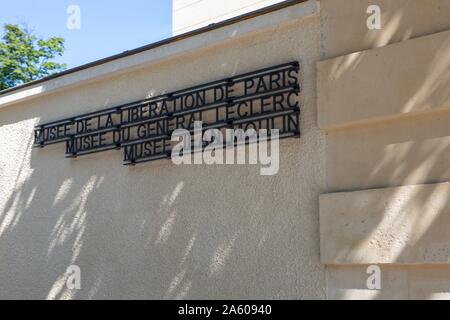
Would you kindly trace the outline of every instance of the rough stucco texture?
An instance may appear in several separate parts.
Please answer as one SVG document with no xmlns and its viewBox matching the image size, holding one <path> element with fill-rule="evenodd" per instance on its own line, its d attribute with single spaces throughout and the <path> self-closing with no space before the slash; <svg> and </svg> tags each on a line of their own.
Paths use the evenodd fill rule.
<svg viewBox="0 0 450 320">
<path fill-rule="evenodd" d="M 129 73 L 80 86 L 4 108 L 0 112 L 0 298 L 73 299 L 95 298 L 100 299 L 255 298 L 325 298 L 325 272 L 319 258 L 319 230 L 318 199 L 324 188 L 324 138 L 316 124 L 314 65 L 319 55 L 319 20 L 316 16 L 299 21 L 295 21 L 194 52 Z M 64 145 L 58 145 L 39 150 L 31 148 L 33 125 L 105 107 L 131 101 L 168 90 L 172 90 L 275 64 L 294 60 L 301 61 L 302 105 L 302 139 L 288 139 L 281 143 L 280 172 L 274 176 L 259 176 L 259 166 L 232 165 L 228 166 L 176 166 L 167 160 L 130 168 L 121 165 L 122 152 L 113 152 L 71 160 L 64 158 Z M 81 267 L 82 289 L 77 291 L 68 290 L 65 285 L 67 267 L 73 263 Z"/>
</svg>

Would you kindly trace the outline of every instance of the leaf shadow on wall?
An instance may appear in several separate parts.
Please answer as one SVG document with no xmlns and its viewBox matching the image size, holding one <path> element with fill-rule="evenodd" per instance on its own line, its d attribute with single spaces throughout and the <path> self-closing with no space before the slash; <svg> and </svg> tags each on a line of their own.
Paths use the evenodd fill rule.
<svg viewBox="0 0 450 320">
<path fill-rule="evenodd" d="M 386 265 L 382 265 L 382 290 L 368 291 L 366 285 L 366 272 L 367 264 L 341 265 L 330 266 L 328 296 L 334 299 L 406 299 L 449 298 L 450 292 L 450 274 L 450 242 L 444 228 L 449 222 L 450 190 L 448 186 L 430 185 L 428 190 L 419 194 L 401 188 L 393 194 L 387 202 L 378 202 L 377 198 L 357 197 L 344 212 L 336 212 L 336 217 L 345 216 L 345 211 L 362 213 L 345 223 L 348 229 L 359 230 L 357 238 L 352 240 L 351 250 L 336 251 L 336 260 L 347 261 L 356 261 L 364 254 L 357 248 L 367 245 L 382 255 L 378 260 L 391 261 Z M 445 91 L 450 82 L 450 41 L 445 41 L 440 46 L 433 59 L 428 62 L 428 73 L 412 94 L 399 103 L 397 113 L 411 112 L 411 116 L 392 120 L 384 120 L 327 130 L 327 168 L 333 167 L 333 173 L 328 169 L 328 178 L 331 183 L 330 192 L 342 192 L 413 185 L 450 182 L 450 115 L 444 110 L 425 115 L 419 113 L 431 106 L 444 105 L 444 101 L 448 101 L 449 90 Z M 377 31 L 368 31 L 364 39 L 368 47 L 375 48 L 411 38 L 416 26 L 401 29 L 407 14 L 402 10 L 384 10 L 384 29 Z M 369 52 L 361 51 L 337 59 L 330 77 L 337 81 L 343 77 L 349 77 L 366 62 L 366 57 Z M 377 69 L 377 74 L 353 81 L 365 82 L 370 89 L 371 76 L 390 78 L 390 74 L 382 74 Z M 381 91 L 378 101 L 370 101 L 371 106 L 384 103 Z M 408 263 L 412 260 L 418 261 L 416 265 Z M 409 224 L 411 218 L 415 223 Z"/>
</svg>

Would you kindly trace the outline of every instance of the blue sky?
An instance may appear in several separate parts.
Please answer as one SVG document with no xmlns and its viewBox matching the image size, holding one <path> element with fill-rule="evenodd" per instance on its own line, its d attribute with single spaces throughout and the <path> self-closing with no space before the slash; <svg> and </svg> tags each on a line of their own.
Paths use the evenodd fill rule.
<svg viewBox="0 0 450 320">
<path fill-rule="evenodd" d="M 25 24 L 37 35 L 42 37 L 59 36 L 66 39 L 66 53 L 56 61 L 67 63 L 69 68 L 77 66 L 166 38 L 171 37 L 172 19 L 172 0 L 130 0 L 122 1 L 100 0 L 41 0 L 37 1 L 23 0 L 0 0 L 0 24 L 3 28 L 4 23 Z M 67 8 L 71 5 L 77 5 L 80 9 L 81 24 L 79 29 L 71 30 L 67 28 L 67 21 L 71 15 L 67 13 Z"/>
</svg>

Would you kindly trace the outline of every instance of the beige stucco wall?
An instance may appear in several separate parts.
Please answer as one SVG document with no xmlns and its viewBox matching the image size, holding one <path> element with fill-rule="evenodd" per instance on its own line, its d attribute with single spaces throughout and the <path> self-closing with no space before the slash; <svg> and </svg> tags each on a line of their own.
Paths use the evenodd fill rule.
<svg viewBox="0 0 450 320">
<path fill-rule="evenodd" d="M 317 3 L 313 1 L 302 4 L 159 48 L 175 54 L 149 63 L 133 56 L 44 84 L 50 91 L 41 93 L 22 91 L 16 102 L 4 97 L 5 105 L 0 112 L 0 298 L 73 299 L 95 298 L 100 299 L 198 298 L 202 299 L 259 298 L 325 298 L 325 272 L 319 256 L 319 195 L 324 191 L 324 133 L 316 126 L 315 63 L 319 57 L 319 20 Z M 34 125 L 118 104 L 291 60 L 300 60 L 302 67 L 301 75 L 302 93 L 301 139 L 289 139 L 281 142 L 280 172 L 274 176 L 259 176 L 259 166 L 232 165 L 228 166 L 176 166 L 167 160 L 129 168 L 121 165 L 122 153 L 117 151 L 70 160 L 64 158 L 64 144 L 38 149 L 31 148 Z M 71 263 L 81 267 L 82 289 L 72 291 L 65 288 L 65 270 Z M 94 78 L 65 86 L 74 76 Z M 114 69 L 108 75 L 94 76 L 109 68 Z M 135 62 L 135 66 L 128 71 L 122 67 Z M 229 38 L 217 43 L 210 39 Z"/>
</svg>

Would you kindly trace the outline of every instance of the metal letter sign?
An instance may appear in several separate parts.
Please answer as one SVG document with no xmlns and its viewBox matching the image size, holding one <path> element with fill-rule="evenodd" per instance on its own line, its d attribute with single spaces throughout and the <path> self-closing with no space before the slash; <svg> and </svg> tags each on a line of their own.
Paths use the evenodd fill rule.
<svg viewBox="0 0 450 320">
<path fill-rule="evenodd" d="M 47 145 L 66 142 L 66 157 L 71 158 L 104 151 L 124 149 L 124 164 L 128 165 L 165 158 L 170 158 L 172 145 L 171 134 L 175 129 L 184 129 L 194 132 L 194 121 L 203 121 L 203 132 L 213 128 L 223 131 L 228 128 L 241 129 L 269 129 L 279 129 L 279 138 L 285 138 L 300 135 L 299 120 L 300 109 L 298 99 L 300 88 L 298 80 L 299 62 L 292 62 L 243 74 L 182 90 L 147 99 L 40 125 L 35 128 L 34 146 L 42 148 Z"/>
</svg>

